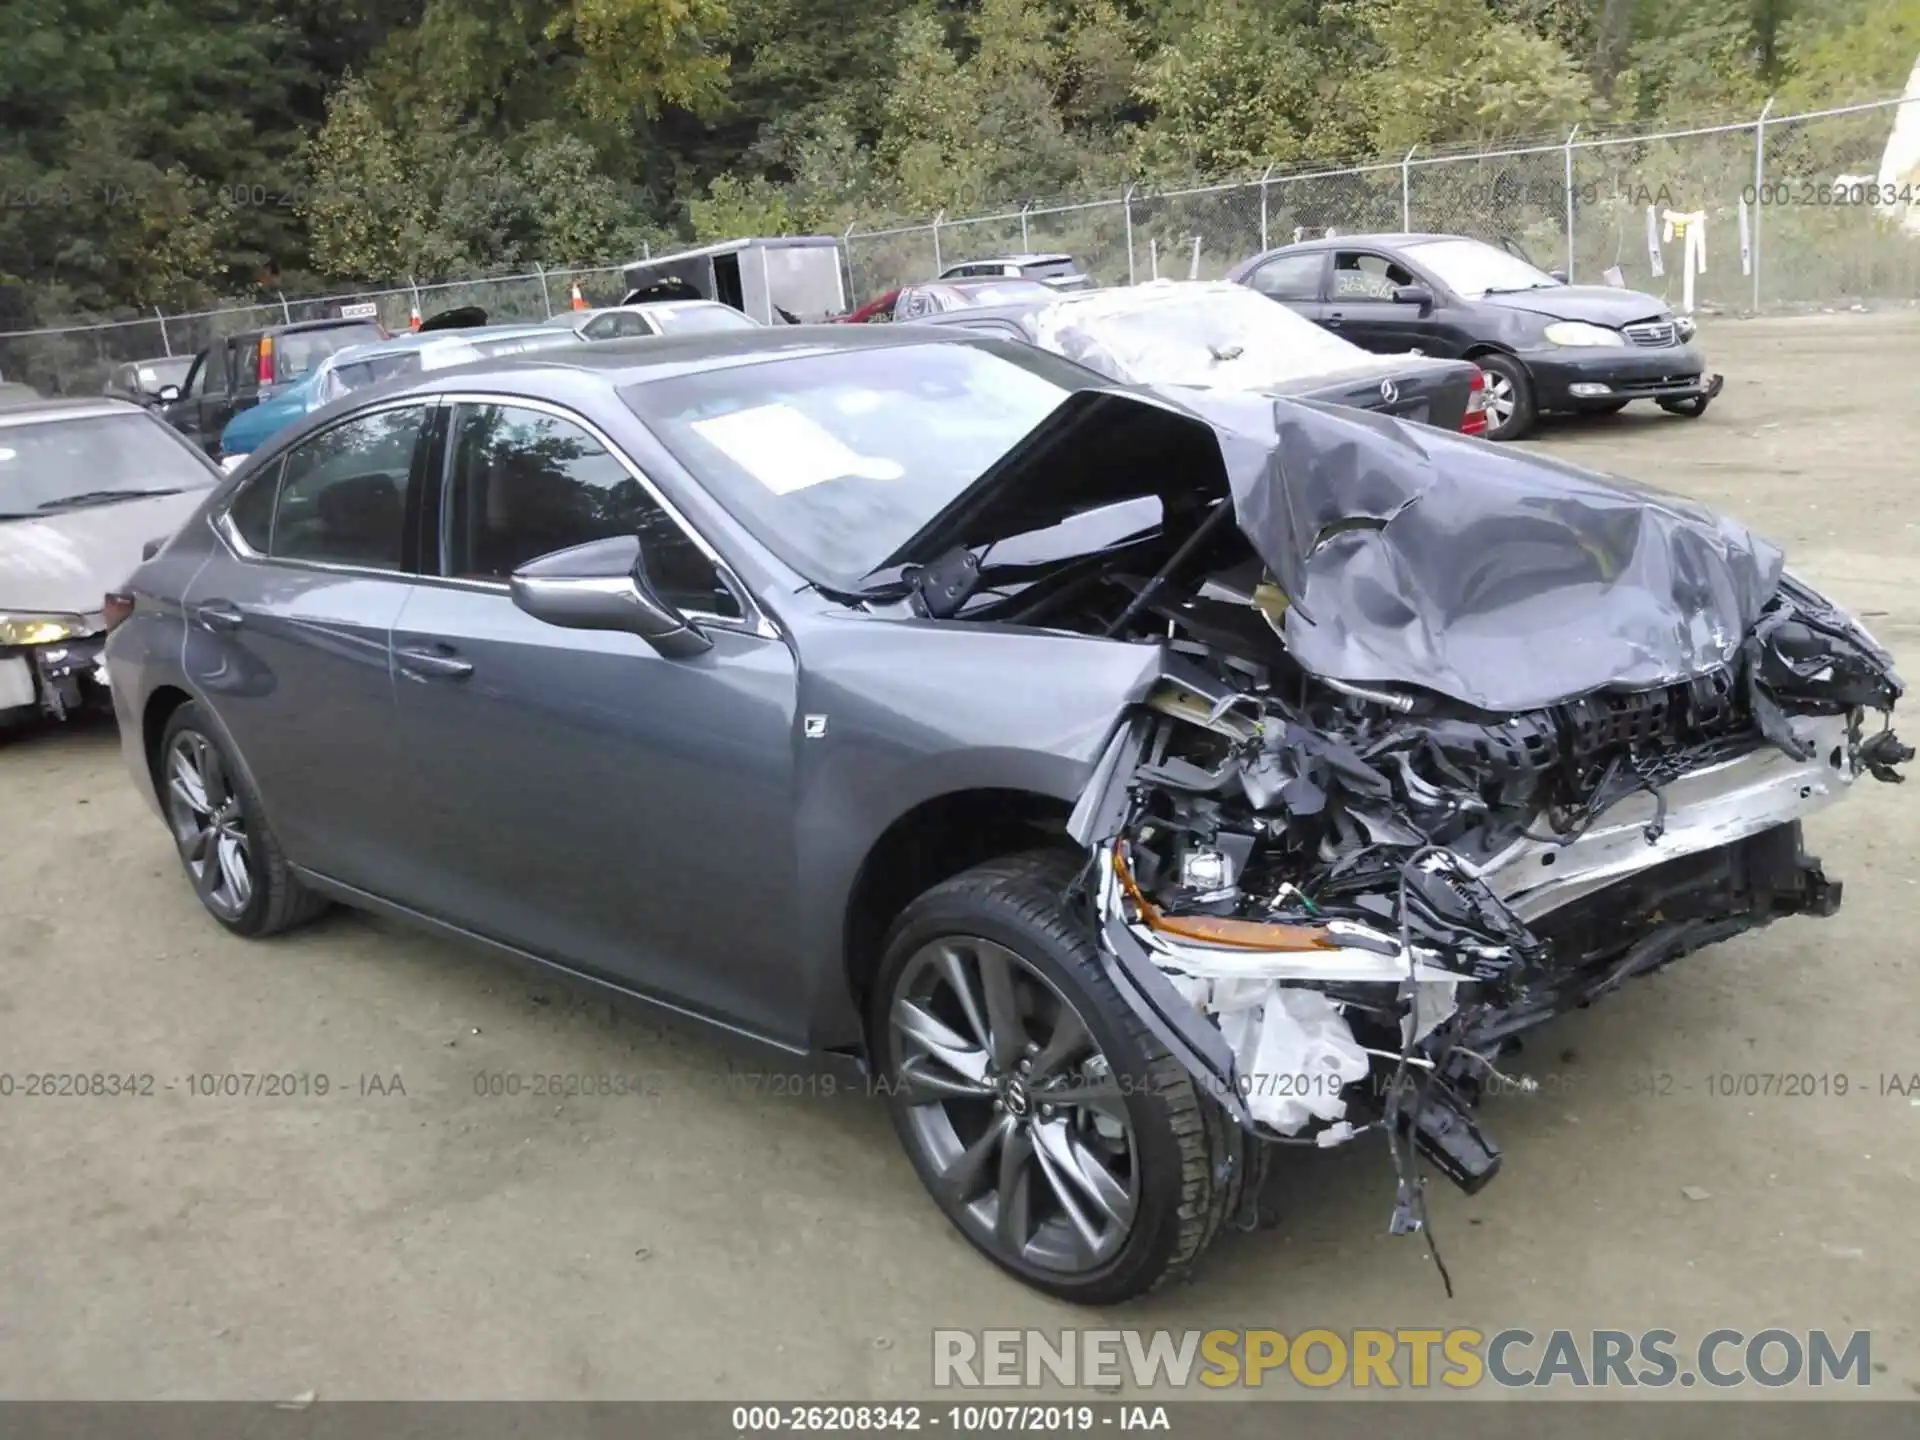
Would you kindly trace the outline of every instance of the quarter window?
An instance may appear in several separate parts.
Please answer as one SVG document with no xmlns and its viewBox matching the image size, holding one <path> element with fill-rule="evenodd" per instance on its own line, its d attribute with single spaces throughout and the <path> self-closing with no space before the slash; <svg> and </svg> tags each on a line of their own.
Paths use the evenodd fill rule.
<svg viewBox="0 0 1920 1440">
<path fill-rule="evenodd" d="M 503 580 L 531 559 L 592 541 L 630 534 L 640 538 L 645 576 L 660 599 L 681 609 L 739 619 L 740 606 L 708 557 L 620 461 L 580 426 L 547 413 L 506 406 L 463 406 L 456 412 L 450 457 L 451 494 L 448 509 L 448 573 L 465 578 Z"/>
<path fill-rule="evenodd" d="M 227 517 L 229 523 L 252 550 L 265 555 L 270 552 L 272 522 L 285 462 L 284 458 L 269 464 L 265 471 L 242 487 L 228 504 Z"/>
</svg>

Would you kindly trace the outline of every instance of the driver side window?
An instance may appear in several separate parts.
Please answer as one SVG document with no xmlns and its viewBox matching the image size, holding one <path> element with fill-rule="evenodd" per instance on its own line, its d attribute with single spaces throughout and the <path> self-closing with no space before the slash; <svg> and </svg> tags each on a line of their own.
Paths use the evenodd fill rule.
<svg viewBox="0 0 1920 1440">
<path fill-rule="evenodd" d="M 463 578 L 505 581 L 518 567 L 535 558 L 592 541 L 623 535 L 638 535 L 647 579 L 660 599 L 680 609 L 723 618 L 741 619 L 742 608 L 712 562 L 619 459 L 579 426 L 552 414 L 509 406 L 462 405 L 455 413 L 450 446 L 446 573 Z"/>
<path fill-rule="evenodd" d="M 1395 288 L 1417 284 L 1415 278 L 1406 268 L 1380 255 L 1362 252 L 1338 252 L 1335 261 L 1333 294 L 1336 299 L 1374 300 L 1392 301 Z"/>
</svg>

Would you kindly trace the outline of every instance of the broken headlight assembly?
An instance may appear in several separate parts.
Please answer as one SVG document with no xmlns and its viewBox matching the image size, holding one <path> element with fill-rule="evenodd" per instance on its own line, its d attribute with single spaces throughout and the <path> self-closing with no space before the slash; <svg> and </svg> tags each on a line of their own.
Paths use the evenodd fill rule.
<svg viewBox="0 0 1920 1440">
<path fill-rule="evenodd" d="M 97 628 L 81 616 L 69 614 L 43 614 L 16 612 L 0 612 L 0 646 L 32 646 L 56 643 L 89 635 Z"/>
</svg>

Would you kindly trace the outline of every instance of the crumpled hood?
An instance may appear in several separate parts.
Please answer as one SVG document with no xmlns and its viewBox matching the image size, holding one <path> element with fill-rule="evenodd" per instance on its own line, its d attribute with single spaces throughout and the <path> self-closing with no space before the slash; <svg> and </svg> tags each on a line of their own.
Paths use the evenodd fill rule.
<svg viewBox="0 0 1920 1440">
<path fill-rule="evenodd" d="M 1362 410 L 1234 391 L 1116 386 L 1077 392 L 894 554 L 888 564 L 928 564 L 958 544 L 974 548 L 1054 526 L 1081 512 L 1147 496 L 1189 507 L 1230 491 L 1239 527 L 1292 602 L 1284 625 L 1288 649 L 1308 672 L 1354 683 L 1416 685 L 1495 713 L 1534 710 L 1604 688 L 1644 689 L 1682 681 L 1728 664 L 1782 580 L 1781 551 L 1733 521 L 1685 499 L 1520 450 Z"/>
<path fill-rule="evenodd" d="M 1293 603 L 1284 624 L 1289 651 L 1310 672 L 1347 682 L 1416 684 L 1492 712 L 1532 710 L 1606 687 L 1649 688 L 1684 680 L 1727 664 L 1781 581 L 1782 552 L 1735 522 L 1684 499 L 1538 456 L 1363 412 L 1273 402 L 1266 454 L 1255 462 L 1244 444 L 1223 446 L 1239 526 Z M 1246 434 L 1253 416 L 1236 406 L 1235 428 Z"/>
<path fill-rule="evenodd" d="M 91 506 L 33 519 L 0 522 L 0 611 L 92 615 L 101 611 L 105 593 L 122 585 L 141 563 L 145 542 L 170 537 L 207 497 L 208 489 L 196 488 L 181 493 Z"/>
</svg>

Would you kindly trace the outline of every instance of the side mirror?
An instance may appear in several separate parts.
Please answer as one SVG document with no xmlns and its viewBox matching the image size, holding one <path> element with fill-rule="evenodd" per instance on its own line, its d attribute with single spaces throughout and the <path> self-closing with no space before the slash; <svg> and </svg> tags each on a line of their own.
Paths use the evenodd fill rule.
<svg viewBox="0 0 1920 1440">
<path fill-rule="evenodd" d="M 1412 285 L 1395 287 L 1392 297 L 1396 303 L 1418 306 L 1422 311 L 1432 308 L 1435 303 L 1435 297 L 1432 291 L 1425 286 Z"/>
<path fill-rule="evenodd" d="M 1547 271 L 1550 278 L 1559 283 L 1564 284 L 1569 283 L 1569 277 L 1567 272 L 1563 269 L 1555 269 Z"/>
<path fill-rule="evenodd" d="M 713 643 L 672 607 L 656 597 L 642 577 L 640 544 L 637 537 L 621 536 L 587 543 L 538 558 L 517 569 L 510 578 L 510 591 L 515 605 L 538 620 L 563 628 L 620 631 L 643 637 L 657 652 L 670 658 L 688 658 L 710 649 Z"/>
<path fill-rule="evenodd" d="M 182 393 L 180 387 L 174 384 L 163 385 L 156 393 L 156 399 L 162 403 L 170 403 L 180 399 Z"/>
</svg>

